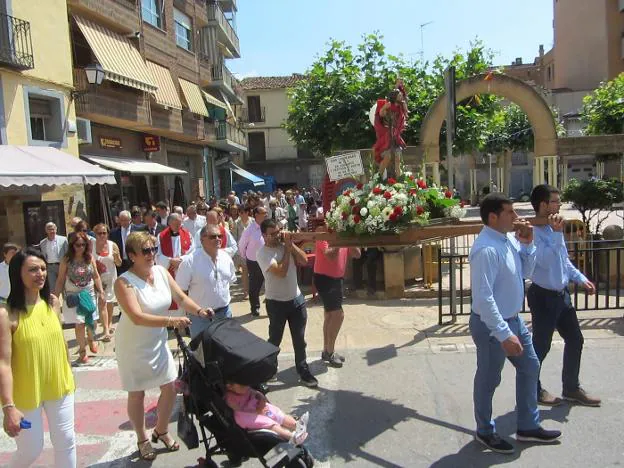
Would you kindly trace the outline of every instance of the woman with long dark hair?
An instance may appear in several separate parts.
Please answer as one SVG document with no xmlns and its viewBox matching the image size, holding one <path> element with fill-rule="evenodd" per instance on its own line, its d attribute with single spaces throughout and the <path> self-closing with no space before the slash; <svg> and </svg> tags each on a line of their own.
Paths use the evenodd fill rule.
<svg viewBox="0 0 624 468">
<path fill-rule="evenodd" d="M 103 289 L 95 258 L 92 254 L 92 243 L 85 232 L 74 232 L 69 235 L 68 239 L 69 245 L 68 250 L 60 265 L 55 291 L 57 297 L 64 291 L 63 316 L 65 323 L 74 324 L 77 342 L 79 346 L 79 357 L 76 364 L 80 365 L 89 363 L 86 348 L 87 342 L 92 353 L 97 353 L 98 349 L 94 339 L 95 327 L 99 318 L 97 305 L 99 301 L 105 301 Z M 85 339 L 85 328 L 87 332 L 87 339 Z"/>
<path fill-rule="evenodd" d="M 9 265 L 11 289 L 6 305 L 0 305 L 0 399 L 4 416 L 4 430 L 9 437 L 16 438 L 17 449 L 9 463 L 9 467 L 27 467 L 34 463 L 42 451 L 44 442 L 44 428 L 42 414 L 45 410 L 54 451 L 55 467 L 76 467 L 76 454 L 74 424 L 74 382 L 60 320 L 60 305 L 58 299 L 50 293 L 45 259 L 39 250 L 30 247 L 15 254 Z"/>
</svg>

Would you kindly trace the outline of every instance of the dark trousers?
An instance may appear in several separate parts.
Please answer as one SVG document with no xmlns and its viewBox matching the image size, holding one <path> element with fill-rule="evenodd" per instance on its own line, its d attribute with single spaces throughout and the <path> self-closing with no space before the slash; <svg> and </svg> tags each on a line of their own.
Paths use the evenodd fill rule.
<svg viewBox="0 0 624 468">
<path fill-rule="evenodd" d="M 275 346 L 279 347 L 281 343 L 286 323 L 288 323 L 295 354 L 295 361 L 296 369 L 299 374 L 308 369 L 306 358 L 306 351 L 305 332 L 307 320 L 307 312 L 304 295 L 300 295 L 292 301 L 279 301 L 267 299 L 266 302 L 267 313 L 269 318 L 269 337 L 268 341 Z"/>
<path fill-rule="evenodd" d="M 578 321 L 576 310 L 572 304 L 570 295 L 567 288 L 560 292 L 553 291 L 542 288 L 533 283 L 528 290 L 527 297 L 532 316 L 533 336 L 533 345 L 541 364 L 551 348 L 553 334 L 556 329 L 565 342 L 564 348 L 562 378 L 563 392 L 572 392 L 579 388 L 579 380 L 580 364 L 584 339 Z M 538 380 L 538 393 L 541 389 L 541 384 Z"/>
<path fill-rule="evenodd" d="M 258 262 L 246 259 L 249 279 L 249 301 L 252 314 L 260 311 L 260 298 L 259 300 L 260 291 L 264 283 L 264 276 Z"/>
<path fill-rule="evenodd" d="M 367 288 L 369 292 L 376 292 L 377 265 L 381 257 L 381 252 L 375 248 L 369 248 L 362 251 L 360 258 L 353 259 L 353 280 L 355 289 L 362 289 L 363 275 L 363 267 L 366 266 L 367 272 Z"/>
</svg>

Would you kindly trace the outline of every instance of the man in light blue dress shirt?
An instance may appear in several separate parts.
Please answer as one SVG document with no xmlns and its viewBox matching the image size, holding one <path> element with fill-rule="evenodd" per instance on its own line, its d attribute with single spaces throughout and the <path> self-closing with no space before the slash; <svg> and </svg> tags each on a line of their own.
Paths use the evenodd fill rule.
<svg viewBox="0 0 624 468">
<path fill-rule="evenodd" d="M 549 185 L 538 185 L 532 191 L 531 202 L 536 212 L 536 219 L 541 221 L 544 225 L 535 228 L 535 242 L 537 250 L 537 262 L 531 279 L 532 283 L 528 291 L 527 297 L 532 317 L 534 347 L 541 364 L 549 352 L 554 332 L 556 329 L 565 342 L 562 372 L 563 398 L 587 406 L 600 407 L 601 400 L 591 396 L 580 386 L 579 377 L 581 357 L 584 339 L 579 325 L 576 310 L 572 304 L 567 284 L 571 281 L 582 286 L 588 294 L 595 294 L 595 286 L 570 261 L 563 234 L 564 222 L 559 214 L 561 202 L 559 190 Z M 556 406 L 562 403 L 561 398 L 554 396 L 544 389 L 538 379 L 538 400 L 541 405 Z"/>
<path fill-rule="evenodd" d="M 524 279 L 532 274 L 535 263 L 536 248 L 533 244 L 533 230 L 531 224 L 519 220 L 511 201 L 500 193 L 492 193 L 484 198 L 480 208 L 481 217 L 485 225 L 472 247 L 469 259 L 470 265 L 472 292 L 472 313 L 470 319 L 470 329 L 477 353 L 477 368 L 474 380 L 474 409 L 477 426 L 476 439 L 491 450 L 500 453 L 513 453 L 514 445 L 498 436 L 492 416 L 492 401 L 495 391 L 501 380 L 501 373 L 507 357 L 516 369 L 517 440 L 545 443 L 551 443 L 560 437 L 561 432 L 542 429 L 540 422 L 537 401 L 537 386 L 540 364 L 533 347 L 531 336 L 519 314 L 524 303 Z"/>
</svg>

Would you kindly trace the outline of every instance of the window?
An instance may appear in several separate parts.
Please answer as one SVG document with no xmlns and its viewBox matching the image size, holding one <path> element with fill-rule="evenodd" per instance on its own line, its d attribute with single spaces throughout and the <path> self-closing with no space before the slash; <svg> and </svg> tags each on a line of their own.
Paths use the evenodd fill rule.
<svg viewBox="0 0 624 468">
<path fill-rule="evenodd" d="M 144 21 L 158 28 L 163 28 L 163 0 L 142 0 L 142 16 Z"/>
<path fill-rule="evenodd" d="M 191 21 L 189 17 L 178 10 L 174 8 L 175 35 L 176 37 L 176 43 L 178 46 L 190 51 L 192 50 L 192 38 L 193 38 Z"/>
<path fill-rule="evenodd" d="M 265 136 L 264 132 L 248 132 L 249 154 L 249 161 L 262 161 L 266 160 Z"/>
<path fill-rule="evenodd" d="M 260 102 L 260 96 L 247 96 L 248 114 L 248 119 L 250 123 L 259 122 L 265 121 L 262 118 L 262 112 Z"/>
<path fill-rule="evenodd" d="M 63 109 L 63 105 L 65 97 L 62 93 L 34 88 L 24 87 L 25 96 L 26 120 L 29 132 L 29 144 L 49 146 L 66 146 L 64 107 Z"/>
</svg>

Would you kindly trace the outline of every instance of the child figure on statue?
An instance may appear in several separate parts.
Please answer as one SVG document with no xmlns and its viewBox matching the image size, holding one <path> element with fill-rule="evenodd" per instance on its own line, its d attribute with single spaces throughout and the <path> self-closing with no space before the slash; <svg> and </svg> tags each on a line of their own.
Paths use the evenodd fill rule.
<svg viewBox="0 0 624 468">
<path fill-rule="evenodd" d="M 376 141 L 373 147 L 375 160 L 379 166 L 379 175 L 383 178 L 385 170 L 389 168 L 394 155 L 394 172 L 393 177 L 398 177 L 400 174 L 400 161 L 401 151 L 406 145 L 401 135 L 405 128 L 408 113 L 407 104 L 407 95 L 402 80 L 397 80 L 396 87 L 389 94 L 387 99 L 381 99 L 377 100 L 373 124 L 376 134 Z"/>
<path fill-rule="evenodd" d="M 250 430 L 267 429 L 277 433 L 282 439 L 297 445 L 301 445 L 307 437 L 307 424 L 309 417 L 308 411 L 297 422 L 292 416 L 284 414 L 282 410 L 268 402 L 264 394 L 245 385 L 229 382 L 226 386 L 225 400 L 229 407 L 233 409 L 235 421 L 241 428 Z"/>
</svg>

